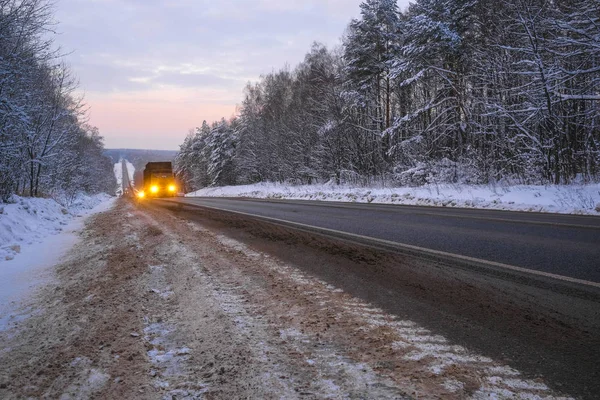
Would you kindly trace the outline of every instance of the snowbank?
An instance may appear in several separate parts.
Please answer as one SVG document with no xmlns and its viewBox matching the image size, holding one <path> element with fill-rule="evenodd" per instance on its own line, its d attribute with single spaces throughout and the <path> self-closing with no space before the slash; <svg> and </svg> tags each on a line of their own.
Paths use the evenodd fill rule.
<svg viewBox="0 0 600 400">
<path fill-rule="evenodd" d="M 61 232 L 68 222 L 76 216 L 82 216 L 101 203 L 107 201 L 111 196 L 102 194 L 92 196 L 79 195 L 67 209 L 52 199 L 32 198 L 25 198 L 14 195 L 8 203 L 0 203 L 0 264 L 11 260 L 27 246 L 40 242 L 47 236 Z"/>
<path fill-rule="evenodd" d="M 482 185 L 474 186 L 445 184 L 416 187 L 386 188 L 376 187 L 370 188 L 333 185 L 329 184 L 296 186 L 272 183 L 262 183 L 252 185 L 205 188 L 185 196 L 192 197 L 243 197 L 269 199 L 294 199 L 328 201 L 357 202 L 412 205 L 455 207 L 482 208 L 521 211 L 586 214 L 600 214 L 600 184 L 580 185 L 554 185 L 544 186 L 528 185 L 506 186 Z"/>
</svg>

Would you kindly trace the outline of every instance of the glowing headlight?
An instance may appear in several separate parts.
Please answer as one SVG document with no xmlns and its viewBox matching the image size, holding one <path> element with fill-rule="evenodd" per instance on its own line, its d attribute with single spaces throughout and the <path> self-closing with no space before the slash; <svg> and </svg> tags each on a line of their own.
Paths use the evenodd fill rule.
<svg viewBox="0 0 600 400">
<path fill-rule="evenodd" d="M 159 190 L 158 186 L 155 185 L 150 188 L 150 189 L 152 193 L 157 193 Z"/>
<path fill-rule="evenodd" d="M 169 191 L 171 192 L 175 192 L 176 190 L 176 186 L 174 185 L 170 185 L 168 188 Z"/>
<path fill-rule="evenodd" d="M 145 197 L 145 193 L 142 191 L 141 191 L 137 193 L 137 195 L 139 198 L 143 198 Z"/>
</svg>

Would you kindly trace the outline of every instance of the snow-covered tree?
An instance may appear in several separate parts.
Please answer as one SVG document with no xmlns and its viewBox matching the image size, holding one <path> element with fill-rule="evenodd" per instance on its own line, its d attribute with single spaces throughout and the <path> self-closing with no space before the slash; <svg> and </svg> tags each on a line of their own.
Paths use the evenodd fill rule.
<svg viewBox="0 0 600 400">
<path fill-rule="evenodd" d="M 569 182 L 575 179 L 596 180 L 600 179 L 600 0 L 566 0 L 561 2 L 544 0 L 415 0 L 405 12 L 399 11 L 395 0 L 365 0 L 360 7 L 361 16 L 350 22 L 340 51 L 331 51 L 316 43 L 297 67 L 272 72 L 247 85 L 233 134 L 235 146 L 222 145 L 229 142 L 206 133 L 201 140 L 188 138 L 182 147 L 181 159 L 192 153 L 204 171 L 216 171 L 233 154 L 228 182 L 250 183 L 264 181 L 310 183 L 316 181 L 367 183 L 375 179 L 389 183 L 412 184 L 446 181 L 480 183 L 505 179 L 517 179 L 524 182 Z M 213 174 L 198 186 L 217 184 Z M 192 142 L 199 143 L 202 150 L 196 150 Z"/>
<path fill-rule="evenodd" d="M 206 140 L 206 148 L 208 155 L 208 167 L 207 171 L 211 181 L 211 186 L 217 186 L 232 185 L 236 183 L 234 159 L 236 144 L 237 140 L 235 131 L 236 127 L 236 119 L 228 122 L 223 119 L 220 122 L 214 125 Z"/>
<path fill-rule="evenodd" d="M 112 179 L 112 168 L 102 156 L 102 144 L 98 133 L 92 134 L 85 124 L 81 101 L 73 98 L 74 81 L 65 65 L 59 62 L 60 56 L 47 38 L 52 21 L 51 4 L 46 0 L 0 0 L 0 198 L 5 199 L 14 193 L 27 194 L 32 196 L 49 195 L 68 189 L 95 191 L 101 186 L 103 190 L 114 191 L 104 183 Z M 99 185 L 81 182 L 91 175 Z M 84 153 L 91 157 L 88 163 L 82 162 L 81 158 Z M 101 168 L 96 174 L 91 168 Z M 106 174 L 108 178 L 102 178 L 100 174 Z"/>
<path fill-rule="evenodd" d="M 347 84 L 349 89 L 356 97 L 356 101 L 366 106 L 366 108 L 374 107 L 373 123 L 380 131 L 390 127 L 392 116 L 392 97 L 391 68 L 398 51 L 399 35 L 399 28 L 398 21 L 399 13 L 396 0 L 367 0 L 360 5 L 361 11 L 361 18 L 352 20 L 350 24 L 345 42 L 345 52 Z"/>
</svg>

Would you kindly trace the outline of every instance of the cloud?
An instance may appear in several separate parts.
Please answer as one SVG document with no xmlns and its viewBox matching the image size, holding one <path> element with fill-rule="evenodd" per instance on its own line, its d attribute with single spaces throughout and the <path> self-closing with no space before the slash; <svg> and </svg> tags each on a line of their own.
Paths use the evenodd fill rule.
<svg viewBox="0 0 600 400">
<path fill-rule="evenodd" d="M 170 73 L 161 74 L 152 81 L 162 85 L 167 85 L 185 87 L 211 87 L 230 88 L 234 89 L 240 87 L 245 83 L 238 80 L 224 78 L 211 74 L 181 73 L 174 72 Z"/>
<path fill-rule="evenodd" d="M 227 105 L 231 111 L 221 115 L 229 117 L 242 98 L 242 91 L 246 82 L 287 64 L 293 66 L 302 60 L 314 40 L 330 46 L 336 45 L 350 19 L 359 15 L 360 0 L 160 0 L 59 0 L 56 4 L 56 16 L 61 34 L 54 39 L 67 52 L 74 51 L 68 58 L 92 109 L 91 123 L 99 127 L 109 146 L 124 132 L 116 128 L 110 115 L 117 110 L 109 103 L 119 104 L 119 110 L 130 108 L 128 112 L 119 113 L 119 122 L 125 125 L 127 118 L 138 123 L 154 118 L 152 113 L 141 113 L 135 106 L 137 99 L 142 102 L 147 100 L 146 96 L 174 100 L 173 91 L 179 90 L 183 99 L 197 106 L 185 108 L 196 120 L 195 125 L 200 125 L 203 119 L 212 120 L 214 110 L 224 111 Z M 127 122 L 128 131 L 144 132 L 146 125 L 136 129 L 134 123 Z M 172 136 L 165 140 L 165 147 L 172 148 Z M 181 141 L 187 132 L 188 125 L 181 133 Z M 171 136 L 174 130 L 165 131 L 165 137 Z M 103 112 L 93 112 L 96 107 L 101 107 Z M 162 126 L 162 121 L 155 121 L 155 126 Z"/>
</svg>

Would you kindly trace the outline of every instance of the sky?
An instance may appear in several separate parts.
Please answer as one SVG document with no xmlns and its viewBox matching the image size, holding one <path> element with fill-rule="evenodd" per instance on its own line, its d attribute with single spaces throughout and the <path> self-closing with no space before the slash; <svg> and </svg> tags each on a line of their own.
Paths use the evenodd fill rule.
<svg viewBox="0 0 600 400">
<path fill-rule="evenodd" d="M 107 148 L 133 148 L 177 150 L 190 129 L 201 125 L 203 120 L 210 122 L 235 115 L 236 105 L 241 103 L 245 84 L 287 64 L 293 67 L 303 60 L 313 42 L 317 41 L 331 47 L 339 45 L 341 36 L 352 18 L 359 17 L 361 0 L 55 0 L 56 43 L 66 55 L 65 59 L 79 80 L 79 88 L 89 109 L 89 123 L 99 128 Z M 409 0 L 399 0 L 399 6 L 404 10 Z"/>
</svg>

